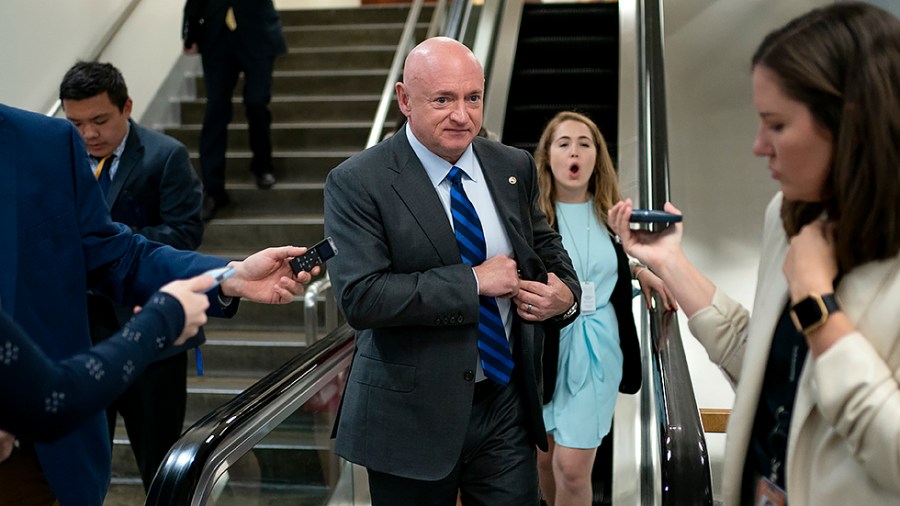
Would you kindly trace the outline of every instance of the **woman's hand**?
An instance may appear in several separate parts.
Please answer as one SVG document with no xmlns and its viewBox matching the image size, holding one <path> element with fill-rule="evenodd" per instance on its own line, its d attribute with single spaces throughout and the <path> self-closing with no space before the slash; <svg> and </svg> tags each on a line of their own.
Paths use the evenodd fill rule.
<svg viewBox="0 0 900 506">
<path fill-rule="evenodd" d="M 817 220 L 802 227 L 799 233 L 791 239 L 784 265 L 783 270 L 789 286 L 792 302 L 796 302 L 812 293 L 826 294 L 834 291 L 833 281 L 837 275 L 838 269 L 834 246 L 832 225 L 822 220 Z"/>
<path fill-rule="evenodd" d="M 207 322 L 206 310 L 209 306 L 209 300 L 206 291 L 214 284 L 214 279 L 207 275 L 202 275 L 192 278 L 173 281 L 163 286 L 160 291 L 170 294 L 178 300 L 184 310 L 184 327 L 180 335 L 174 344 L 181 345 L 188 339 L 196 335 L 200 327 Z"/>
<path fill-rule="evenodd" d="M 630 229 L 630 219 L 632 212 L 632 203 L 630 198 L 616 204 L 609 210 L 608 217 L 609 225 L 617 234 L 625 250 L 628 254 L 656 271 L 668 260 L 682 256 L 681 244 L 683 224 L 679 222 L 670 225 L 661 231 L 655 232 Z M 680 215 L 682 214 L 675 206 L 667 202 L 664 209 L 669 212 Z"/>
<path fill-rule="evenodd" d="M 637 271 L 635 276 L 638 281 L 648 308 L 651 308 L 652 294 L 654 291 L 658 293 L 667 311 L 677 311 L 678 308 L 676 300 L 664 281 L 657 276 L 646 266 L 640 266 L 635 270 Z"/>
<path fill-rule="evenodd" d="M 652 269 L 652 274 L 658 277 L 665 284 L 662 290 L 657 289 L 666 303 L 677 300 L 677 304 L 689 318 L 698 310 L 711 304 L 716 288 L 709 279 L 688 260 L 682 248 L 682 234 L 683 226 L 681 222 L 671 224 L 661 231 L 655 232 L 631 230 L 629 222 L 632 210 L 632 204 L 630 198 L 614 205 L 609 212 L 609 225 L 618 235 L 625 251 L 631 256 Z M 681 213 L 675 206 L 667 202 L 664 207 L 665 211 L 680 215 Z M 646 276 L 638 272 L 640 278 Z M 642 291 L 646 287 L 642 282 Z"/>
</svg>

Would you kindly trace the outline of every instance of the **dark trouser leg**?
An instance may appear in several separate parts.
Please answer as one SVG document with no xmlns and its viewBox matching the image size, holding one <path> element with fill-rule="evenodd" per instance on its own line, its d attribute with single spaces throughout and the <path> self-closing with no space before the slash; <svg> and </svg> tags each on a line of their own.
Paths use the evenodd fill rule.
<svg viewBox="0 0 900 506">
<path fill-rule="evenodd" d="M 436 481 L 415 480 L 368 470 L 370 492 L 373 506 L 393 506 L 399 504 L 414 504 L 418 506 L 454 506 L 458 490 L 465 506 L 492 506 L 501 505 L 534 506 L 539 502 L 536 450 L 525 424 L 525 411 L 515 386 L 511 385 L 473 405 L 461 458 L 449 476 Z"/>
<path fill-rule="evenodd" d="M 240 71 L 237 61 L 234 54 L 232 36 L 226 34 L 216 42 L 209 45 L 202 54 L 202 61 L 207 98 L 199 149 L 204 188 L 206 194 L 218 199 L 223 198 L 225 193 L 225 168 L 227 144 L 228 126 L 232 118 L 232 96 Z"/>
<path fill-rule="evenodd" d="M 527 428 L 525 407 L 517 389 L 515 375 L 508 387 L 474 405 L 463 450 L 459 485 L 463 504 L 467 506 L 489 506 L 503 504 L 530 506 L 539 504 L 539 495 L 536 448 Z"/>
<path fill-rule="evenodd" d="M 454 506 L 456 502 L 458 486 L 458 467 L 447 478 L 436 481 L 427 481 L 410 479 L 384 473 L 368 470 L 369 486 L 372 506 L 394 506 L 402 504 L 421 506 Z"/>
<path fill-rule="evenodd" d="M 244 56 L 241 60 L 241 66 L 244 72 L 245 78 L 243 93 L 244 105 L 248 122 L 249 141 L 253 156 L 250 169 L 255 173 L 271 172 L 272 168 L 271 114 L 269 106 L 272 93 L 272 75 L 274 62 L 273 58 Z"/>
<path fill-rule="evenodd" d="M 124 421 L 141 476 L 145 491 L 148 490 L 154 476 L 169 450 L 182 434 L 185 416 L 186 392 L 187 353 L 181 353 L 151 364 L 128 390 L 118 399 L 117 404 Z"/>
</svg>

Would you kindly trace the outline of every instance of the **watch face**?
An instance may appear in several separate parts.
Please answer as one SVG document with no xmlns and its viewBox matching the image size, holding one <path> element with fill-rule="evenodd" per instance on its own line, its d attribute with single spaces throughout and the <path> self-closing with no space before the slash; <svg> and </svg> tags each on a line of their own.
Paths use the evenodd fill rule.
<svg viewBox="0 0 900 506">
<path fill-rule="evenodd" d="M 827 316 L 828 312 L 820 298 L 810 296 L 793 305 L 791 312 L 792 320 L 799 331 L 804 331 L 810 327 L 823 322 Z"/>
</svg>

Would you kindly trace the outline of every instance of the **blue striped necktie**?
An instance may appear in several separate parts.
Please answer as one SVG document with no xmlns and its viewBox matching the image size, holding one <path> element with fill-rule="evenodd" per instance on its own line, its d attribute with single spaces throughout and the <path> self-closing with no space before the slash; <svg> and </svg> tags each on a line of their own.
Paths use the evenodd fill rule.
<svg viewBox="0 0 900 506">
<path fill-rule="evenodd" d="M 492 297 L 480 296 L 480 313 L 478 327 L 478 346 L 480 353 L 482 367 L 486 377 L 502 385 L 507 385 L 514 365 L 511 355 L 507 338 L 496 300 Z M 486 243 L 480 220 L 475 209 L 465 193 L 461 179 L 464 171 L 454 165 L 447 176 L 451 183 L 451 212 L 455 234 L 463 262 L 473 266 L 480 265 L 486 258 Z"/>
</svg>

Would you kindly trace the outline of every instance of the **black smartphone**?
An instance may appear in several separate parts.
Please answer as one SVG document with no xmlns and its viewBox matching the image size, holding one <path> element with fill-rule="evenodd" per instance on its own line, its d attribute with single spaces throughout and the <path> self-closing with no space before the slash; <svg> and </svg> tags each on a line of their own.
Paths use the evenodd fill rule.
<svg viewBox="0 0 900 506">
<path fill-rule="evenodd" d="M 326 238 L 309 248 L 306 253 L 290 260 L 290 265 L 295 275 L 305 271 L 310 271 L 316 266 L 323 264 L 329 259 L 335 256 L 338 252 L 336 245 L 331 237 Z"/>
<path fill-rule="evenodd" d="M 630 222 L 639 223 L 670 223 L 681 222 L 683 217 L 680 215 L 659 210 L 637 209 L 633 209 L 631 215 Z"/>
</svg>

